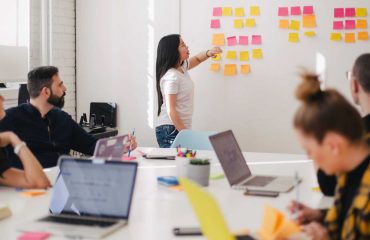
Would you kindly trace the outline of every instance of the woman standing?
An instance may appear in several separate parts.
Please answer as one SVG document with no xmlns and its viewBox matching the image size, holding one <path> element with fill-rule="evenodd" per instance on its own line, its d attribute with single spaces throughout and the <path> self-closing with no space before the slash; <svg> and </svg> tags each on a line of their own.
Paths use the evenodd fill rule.
<svg viewBox="0 0 370 240">
<path fill-rule="evenodd" d="M 222 52 L 220 48 L 216 47 L 200 53 L 193 57 L 189 58 L 189 51 L 188 47 L 184 42 L 180 35 L 176 34 L 164 36 L 160 41 L 157 50 L 156 73 L 156 84 L 158 99 L 158 119 L 156 131 L 157 142 L 161 148 L 169 148 L 180 130 L 187 129 L 191 129 L 192 123 L 193 105 L 194 85 L 188 73 L 189 70 L 197 66 L 210 57 L 213 57 L 217 54 Z"/>
</svg>

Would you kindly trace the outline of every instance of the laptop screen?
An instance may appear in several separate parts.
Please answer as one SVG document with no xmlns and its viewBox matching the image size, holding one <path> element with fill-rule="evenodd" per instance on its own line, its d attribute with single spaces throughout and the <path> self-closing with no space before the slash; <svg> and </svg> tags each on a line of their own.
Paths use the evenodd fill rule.
<svg viewBox="0 0 370 240">
<path fill-rule="evenodd" d="M 137 167 L 137 162 L 124 162 L 97 160 L 78 159 L 65 157 L 60 157 L 59 162 L 60 172 L 55 183 L 50 208 L 51 214 L 69 214 L 83 216 L 107 217 L 111 218 L 128 219 L 136 177 Z"/>
<path fill-rule="evenodd" d="M 121 160 L 122 156 L 129 150 L 130 143 L 128 139 L 128 135 L 120 135 L 122 136 L 117 136 L 109 138 L 105 138 L 98 140 L 97 144 L 96 145 L 94 153 L 94 157 L 98 157 L 108 159 L 112 159 Z"/>
<path fill-rule="evenodd" d="M 209 137 L 212 145 L 217 156 L 228 180 L 231 185 L 234 185 L 251 176 L 251 172 L 247 165 L 244 157 L 233 133 L 231 130 L 229 130 Z"/>
</svg>

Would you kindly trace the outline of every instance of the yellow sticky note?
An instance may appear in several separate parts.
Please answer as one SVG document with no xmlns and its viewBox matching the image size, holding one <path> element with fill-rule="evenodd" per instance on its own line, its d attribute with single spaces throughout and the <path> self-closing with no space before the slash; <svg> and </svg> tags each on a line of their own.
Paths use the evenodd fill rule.
<svg viewBox="0 0 370 240">
<path fill-rule="evenodd" d="M 289 29 L 290 28 L 292 30 L 297 30 L 297 32 L 300 28 L 300 21 L 295 20 L 291 20 L 290 23 Z"/>
<path fill-rule="evenodd" d="M 235 19 L 234 22 L 234 28 L 243 28 L 243 19 Z"/>
<path fill-rule="evenodd" d="M 354 43 L 355 41 L 355 33 L 345 33 L 345 42 L 348 43 Z"/>
<path fill-rule="evenodd" d="M 217 72 L 220 70 L 220 64 L 216 63 L 212 63 L 210 69 L 210 71 Z"/>
<path fill-rule="evenodd" d="M 285 19 L 281 19 L 279 22 L 279 28 L 284 29 L 288 29 L 289 27 L 289 20 Z"/>
<path fill-rule="evenodd" d="M 183 178 L 179 178 L 180 183 L 183 188 L 200 223 L 201 230 L 206 239 L 223 240 L 235 240 L 228 228 L 225 221 L 220 208 L 215 200 L 209 193 L 204 190 L 198 185 L 188 180 Z"/>
<path fill-rule="evenodd" d="M 235 17 L 243 17 L 244 15 L 244 8 L 235 8 Z"/>
<path fill-rule="evenodd" d="M 214 58 L 213 56 L 212 59 L 212 60 L 219 61 L 221 60 L 221 54 L 215 54 Z"/>
<path fill-rule="evenodd" d="M 263 56 L 262 49 L 253 49 L 252 52 L 252 58 L 255 59 L 262 59 Z"/>
<path fill-rule="evenodd" d="M 367 9 L 365 8 L 356 8 L 356 17 L 366 17 L 367 15 Z"/>
<path fill-rule="evenodd" d="M 222 16 L 232 16 L 232 8 L 230 7 L 224 7 L 222 10 Z"/>
<path fill-rule="evenodd" d="M 315 192 L 321 192 L 321 190 L 319 186 L 315 187 L 311 187 L 313 188 L 311 190 Z"/>
<path fill-rule="evenodd" d="M 275 209 L 265 204 L 263 218 L 261 228 L 259 232 L 260 236 L 261 234 L 262 239 L 269 239 L 274 236 L 277 231 L 284 220 L 284 216 L 282 213 Z"/>
<path fill-rule="evenodd" d="M 286 239 L 290 236 L 294 234 L 296 234 L 300 232 L 300 228 L 298 224 L 297 224 L 291 220 L 287 220 L 287 218 L 281 225 L 275 234 L 275 239 Z"/>
<path fill-rule="evenodd" d="M 227 59 L 236 59 L 237 57 L 236 51 L 227 51 L 226 56 Z"/>
<path fill-rule="evenodd" d="M 259 6 L 251 6 L 250 9 L 250 15 L 253 16 L 259 16 L 260 14 L 260 10 Z"/>
<path fill-rule="evenodd" d="M 246 21 L 246 27 L 255 27 L 256 26 L 256 22 L 254 18 L 247 18 Z"/>
<path fill-rule="evenodd" d="M 306 31 L 304 34 L 305 36 L 309 37 L 313 37 L 317 34 L 313 31 Z"/>
<path fill-rule="evenodd" d="M 363 19 L 358 19 L 356 23 L 356 28 L 361 29 L 367 29 L 367 20 Z"/>
<path fill-rule="evenodd" d="M 341 41 L 342 38 L 341 33 L 336 32 L 332 32 L 330 36 L 330 40 L 335 41 Z"/>
<path fill-rule="evenodd" d="M 237 68 L 236 64 L 225 64 L 224 67 L 224 75 L 227 76 L 233 76 L 237 74 Z"/>
<path fill-rule="evenodd" d="M 358 32 L 358 40 L 363 40 L 364 41 L 369 40 L 369 36 L 368 32 Z"/>
<path fill-rule="evenodd" d="M 249 61 L 249 52 L 247 51 L 241 51 L 240 54 L 240 61 Z"/>
<path fill-rule="evenodd" d="M 224 34 L 213 34 L 212 45 L 221 46 L 225 45 L 225 39 Z"/>
<path fill-rule="evenodd" d="M 288 41 L 294 43 L 300 42 L 299 41 L 299 33 L 294 32 L 290 32 L 292 33 L 289 33 Z"/>
<path fill-rule="evenodd" d="M 240 67 L 240 71 L 242 74 L 246 74 L 250 73 L 250 65 L 248 64 L 244 64 L 246 65 L 241 65 Z"/>
<path fill-rule="evenodd" d="M 315 28 L 316 26 L 316 16 L 314 15 L 303 15 L 303 19 L 302 26 L 306 28 Z"/>
</svg>

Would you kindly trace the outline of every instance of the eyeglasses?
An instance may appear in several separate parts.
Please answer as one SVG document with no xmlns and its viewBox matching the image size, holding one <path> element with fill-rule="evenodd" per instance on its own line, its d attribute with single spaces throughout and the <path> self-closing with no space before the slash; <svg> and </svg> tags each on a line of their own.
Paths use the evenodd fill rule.
<svg viewBox="0 0 370 240">
<path fill-rule="evenodd" d="M 352 72 L 350 71 L 346 71 L 345 74 L 346 79 L 349 81 L 351 80 L 352 76 Z"/>
</svg>

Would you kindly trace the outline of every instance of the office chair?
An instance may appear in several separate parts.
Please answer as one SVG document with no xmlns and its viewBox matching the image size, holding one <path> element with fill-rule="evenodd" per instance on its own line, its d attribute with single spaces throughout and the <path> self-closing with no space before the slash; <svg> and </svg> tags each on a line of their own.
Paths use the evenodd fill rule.
<svg viewBox="0 0 370 240">
<path fill-rule="evenodd" d="M 178 146 L 189 148 L 195 150 L 213 150 L 213 148 L 209 140 L 209 136 L 218 133 L 214 131 L 195 131 L 186 129 L 179 132 L 171 146 L 171 148 L 174 148 Z"/>
<path fill-rule="evenodd" d="M 30 98 L 27 88 L 27 84 L 20 84 L 18 95 L 18 105 L 22 104 L 23 103 L 28 103 Z"/>
</svg>

